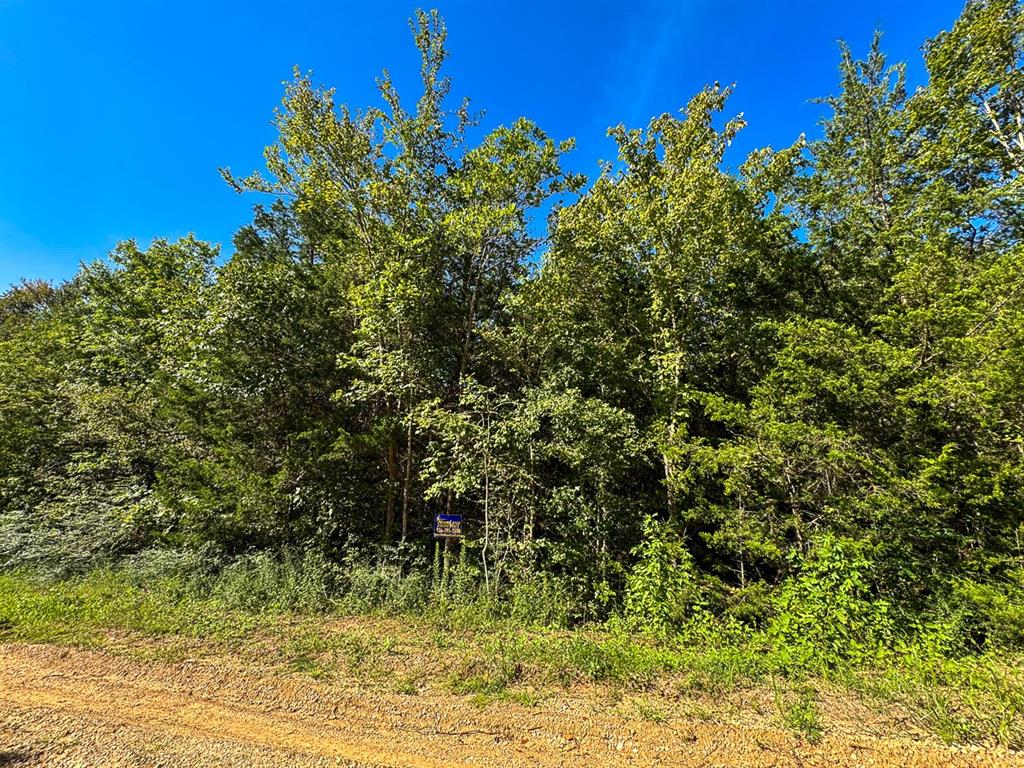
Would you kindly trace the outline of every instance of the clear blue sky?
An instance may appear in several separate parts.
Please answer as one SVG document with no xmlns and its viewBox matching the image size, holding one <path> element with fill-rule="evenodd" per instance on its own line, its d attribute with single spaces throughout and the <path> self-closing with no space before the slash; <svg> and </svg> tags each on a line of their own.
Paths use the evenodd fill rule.
<svg viewBox="0 0 1024 768">
<path fill-rule="evenodd" d="M 228 165 L 238 174 L 261 166 L 261 149 L 273 140 L 270 117 L 294 65 L 313 70 L 316 81 L 337 87 L 339 100 L 359 107 L 378 102 L 373 79 L 387 66 L 406 95 L 414 98 L 417 60 L 406 23 L 415 2 L 195 2 L 0 0 L 0 289 L 22 277 L 68 278 L 82 261 L 103 256 L 119 239 L 134 238 L 144 245 L 157 236 L 175 238 L 190 232 L 230 249 L 230 234 L 249 219 L 254 199 L 236 195 L 221 181 L 216 168 Z M 923 80 L 920 44 L 955 21 L 962 0 L 795 0 L 791 2 L 687 0 L 536 1 L 437 0 L 449 26 L 450 66 L 456 96 L 468 95 L 485 112 L 485 129 L 526 114 L 556 138 L 577 137 L 572 167 L 593 176 L 598 160 L 615 156 L 604 129 L 619 122 L 638 127 L 656 113 L 679 109 L 696 90 L 713 80 L 738 83 L 731 111 L 744 112 L 750 124 L 736 149 L 740 153 L 761 145 L 786 146 L 804 130 L 812 135 L 824 109 L 809 100 L 835 91 L 839 37 L 863 53 L 875 28 L 882 28 L 891 60 L 907 60 L 911 87 Z"/>
</svg>

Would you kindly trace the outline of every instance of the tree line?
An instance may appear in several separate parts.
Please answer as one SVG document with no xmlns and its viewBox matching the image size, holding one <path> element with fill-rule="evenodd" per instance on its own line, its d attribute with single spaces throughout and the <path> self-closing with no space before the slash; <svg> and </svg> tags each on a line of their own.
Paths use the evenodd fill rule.
<svg viewBox="0 0 1024 768">
<path fill-rule="evenodd" d="M 298 71 L 275 115 L 277 139 L 265 152 L 265 173 L 224 177 L 235 190 L 272 196 L 235 236 L 232 256 L 191 237 L 141 248 L 129 241 L 60 285 L 25 280 L 0 297 L 0 566 L 76 573 L 157 547 L 201 550 L 222 558 L 289 547 L 322 552 L 330 559 L 403 551 L 407 568 L 424 568 L 436 513 L 462 514 L 470 559 L 490 594 L 542 577 L 558 585 L 578 622 L 623 613 L 650 627 L 673 627 L 704 611 L 754 626 L 820 588 L 917 617 L 951 602 L 969 603 L 982 643 L 1010 618 L 1024 635 L 1024 13 L 1018 0 L 970 0 L 956 23 L 923 46 L 928 83 L 908 94 L 902 64 L 889 65 L 877 36 L 864 60 L 841 47 L 837 95 L 827 97 L 819 138 L 754 152 L 736 169 L 724 159 L 744 120 L 728 116 L 730 88 L 713 85 L 641 129 L 612 128 L 619 156 L 589 181 L 562 168 L 573 143 L 554 140 L 527 118 L 479 136 L 479 117 L 449 93 L 445 27 L 437 12 L 417 13 L 411 25 L 421 57 L 422 93 L 406 102 L 385 73 L 379 106 L 354 110 Z"/>
</svg>

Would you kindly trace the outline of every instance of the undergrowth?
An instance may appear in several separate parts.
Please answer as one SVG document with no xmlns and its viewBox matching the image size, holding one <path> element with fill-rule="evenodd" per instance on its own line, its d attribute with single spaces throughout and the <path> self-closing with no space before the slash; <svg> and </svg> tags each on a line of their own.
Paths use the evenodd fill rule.
<svg viewBox="0 0 1024 768">
<path fill-rule="evenodd" d="M 385 567 L 354 569 L 324 567 L 310 557 L 271 561 L 255 555 L 218 570 L 188 558 L 160 563 L 151 558 L 57 582 L 22 572 L 0 573 L 0 641 L 57 643 L 90 646 L 108 644 L 111 631 L 162 639 L 165 658 L 174 659 L 174 642 L 189 642 L 275 659 L 283 671 L 325 680 L 340 675 L 379 682 L 407 696 L 436 685 L 484 705 L 493 700 L 511 700 L 532 707 L 547 689 L 585 684 L 638 693 L 637 716 L 660 723 L 671 715 L 657 700 L 665 690 L 676 696 L 714 699 L 741 688 L 771 688 L 780 724 L 813 743 L 825 733 L 815 681 L 839 687 L 868 701 L 903 708 L 915 722 L 950 743 L 993 744 L 1024 750 L 1024 678 L 1020 653 L 1001 651 L 966 653 L 949 645 L 947 626 L 884 647 L 884 651 L 844 655 L 799 639 L 789 644 L 778 628 L 753 629 L 700 611 L 676 632 L 642 632 L 627 618 L 568 630 L 550 605 L 540 607 L 547 620 L 531 619 L 522 603 L 511 610 L 474 592 L 470 580 L 460 584 L 457 564 L 441 584 L 405 584 L 399 571 Z M 341 616 L 387 616 L 389 634 L 348 630 Z"/>
</svg>

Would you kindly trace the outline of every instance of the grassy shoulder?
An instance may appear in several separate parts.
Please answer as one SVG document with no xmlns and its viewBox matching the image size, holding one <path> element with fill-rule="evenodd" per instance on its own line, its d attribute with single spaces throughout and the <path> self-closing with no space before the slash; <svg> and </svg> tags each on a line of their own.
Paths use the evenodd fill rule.
<svg viewBox="0 0 1024 768">
<path fill-rule="evenodd" d="M 441 691 L 469 697 L 482 706 L 499 699 L 530 706 L 552 696 L 585 696 L 621 710 L 625 716 L 660 722 L 683 718 L 731 722 L 771 722 L 811 741 L 870 719 L 873 730 L 890 735 L 940 738 L 947 743 L 993 745 L 1024 750 L 1024 665 L 1019 654 L 1008 654 L 947 658 L 916 646 L 874 662 L 812 668 L 762 636 L 730 637 L 710 632 L 658 638 L 635 634 L 615 626 L 561 631 L 479 616 L 472 606 L 402 613 L 334 611 L 313 614 L 239 606 L 214 589 L 201 595 L 174 576 L 148 581 L 144 586 L 124 572 L 100 571 L 76 579 L 50 583 L 24 574 L 0 574 L 0 641 L 70 644 L 144 656 L 170 662 L 205 654 L 230 655 L 247 664 L 321 680 L 414 695 Z"/>
</svg>

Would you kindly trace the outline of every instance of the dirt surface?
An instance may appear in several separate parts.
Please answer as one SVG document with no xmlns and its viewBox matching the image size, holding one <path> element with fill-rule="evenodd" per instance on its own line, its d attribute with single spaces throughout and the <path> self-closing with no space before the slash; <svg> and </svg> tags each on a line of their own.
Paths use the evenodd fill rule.
<svg viewBox="0 0 1024 768">
<path fill-rule="evenodd" d="M 681 766 L 805 767 L 816 766 L 1024 766 L 1024 756 L 1003 751 L 948 747 L 931 742 L 844 733 L 828 734 L 815 746 L 779 729 L 671 718 L 663 724 L 633 719 L 595 701 L 566 699 L 545 701 L 534 708 L 501 701 L 481 707 L 466 698 L 442 694 L 410 695 L 380 693 L 253 671 L 231 659 L 157 663 L 99 652 L 37 645 L 0 645 L 0 766 L 254 766 L 327 766 L 436 768 L 538 766 Z"/>
</svg>

